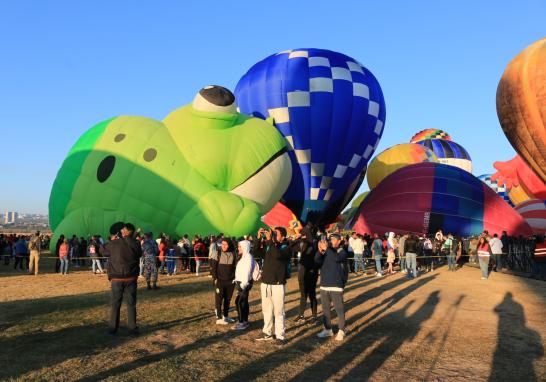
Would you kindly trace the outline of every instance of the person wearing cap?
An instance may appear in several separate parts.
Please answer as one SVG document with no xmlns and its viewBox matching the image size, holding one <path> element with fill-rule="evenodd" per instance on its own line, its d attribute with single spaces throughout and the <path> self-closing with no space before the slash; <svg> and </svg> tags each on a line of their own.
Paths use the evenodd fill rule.
<svg viewBox="0 0 546 382">
<path fill-rule="evenodd" d="M 323 314 L 323 319 L 324 329 L 317 335 L 320 339 L 333 336 L 331 321 L 331 304 L 333 304 L 338 318 L 338 324 L 339 330 L 335 338 L 338 341 L 343 341 L 345 334 L 345 317 L 343 301 L 343 292 L 348 279 L 349 268 L 347 260 L 347 253 L 341 245 L 341 236 L 333 233 L 330 237 L 331 246 L 329 248 L 327 240 L 321 240 L 318 245 L 318 250 L 315 257 L 315 261 L 320 269 L 320 291 Z"/>
<path fill-rule="evenodd" d="M 140 244 L 133 236 L 136 227 L 130 223 L 125 223 L 118 235 L 118 239 L 110 241 L 104 245 L 104 250 L 109 256 L 109 260 L 107 266 L 107 271 L 108 277 L 111 282 L 111 306 L 109 326 L 109 334 L 115 334 L 119 328 L 120 309 L 124 297 L 127 307 L 127 317 L 129 332 L 132 335 L 138 335 L 139 333 L 136 321 L 137 285 L 137 281 L 139 273 L 139 262 L 142 255 L 142 249 Z"/>
</svg>

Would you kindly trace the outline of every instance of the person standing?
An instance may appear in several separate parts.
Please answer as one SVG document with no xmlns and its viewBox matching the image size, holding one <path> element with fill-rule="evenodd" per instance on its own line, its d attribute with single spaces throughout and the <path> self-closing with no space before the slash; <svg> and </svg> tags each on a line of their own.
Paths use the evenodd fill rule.
<svg viewBox="0 0 546 382">
<path fill-rule="evenodd" d="M 376 272 L 375 276 L 378 277 L 382 277 L 383 275 L 382 273 L 381 260 L 383 248 L 383 244 L 377 233 L 374 233 L 373 238 L 374 236 L 374 239 L 372 245 L 372 254 L 374 258 L 376 267 Z"/>
<path fill-rule="evenodd" d="M 69 258 L 70 245 L 68 239 L 65 239 L 61 246 L 60 246 L 58 255 L 61 263 L 60 266 L 60 273 L 65 276 L 68 272 Z"/>
<path fill-rule="evenodd" d="M 360 234 L 357 234 L 355 239 L 352 245 L 354 253 L 354 271 L 358 276 L 359 269 L 362 273 L 360 274 L 365 274 L 366 270 L 364 264 L 364 258 L 363 258 L 366 246 L 366 242 Z"/>
<path fill-rule="evenodd" d="M 237 289 L 237 294 L 235 302 L 237 308 L 238 322 L 233 329 L 238 330 L 243 330 L 247 329 L 249 325 L 248 321 L 249 311 L 248 297 L 253 285 L 253 273 L 257 266 L 258 266 L 250 252 L 251 243 L 247 240 L 243 240 L 238 243 L 238 252 L 241 257 L 237 262 L 234 282 Z"/>
<path fill-rule="evenodd" d="M 98 240 L 96 236 L 91 236 L 93 237 L 89 240 L 88 247 L 89 256 L 91 257 L 93 274 L 97 274 L 97 272 L 100 274 L 104 273 L 104 271 L 101 264 L 99 251 L 100 245 Z"/>
<path fill-rule="evenodd" d="M 482 234 L 478 241 L 477 248 L 477 252 L 480 268 L 482 272 L 482 280 L 488 280 L 488 270 L 491 252 L 490 246 L 485 235 Z"/>
<path fill-rule="evenodd" d="M 215 290 L 215 303 L 216 325 L 226 325 L 235 321 L 229 317 L 229 308 L 234 289 L 234 284 L 236 264 L 236 257 L 234 253 L 231 249 L 231 242 L 225 237 L 221 242 L 221 246 L 217 252 L 213 253 L 210 259 L 211 267 L 211 273 Z"/>
<path fill-rule="evenodd" d="M 287 267 L 291 251 L 286 241 L 286 229 L 283 227 L 276 227 L 274 233 L 270 230 L 260 229 L 256 240 L 253 247 L 260 248 L 260 241 L 263 241 L 265 248 L 264 260 L 262 274 L 261 292 L 262 310 L 264 322 L 263 332 L 263 336 L 257 339 L 261 341 L 273 340 L 272 331 L 274 325 L 276 342 L 279 346 L 285 344 L 285 311 L 284 304 Z"/>
<path fill-rule="evenodd" d="M 15 260 L 14 269 L 17 269 L 18 264 L 21 271 L 23 270 L 23 262 L 27 255 L 28 250 L 27 243 L 24 237 L 25 236 L 20 236 L 14 246 L 15 256 Z"/>
<path fill-rule="evenodd" d="M 143 260 L 144 276 L 146 280 L 148 290 L 154 289 L 155 290 L 160 289 L 157 285 L 158 276 L 157 261 L 157 257 L 159 254 L 159 249 L 155 240 L 153 240 L 153 235 L 150 231 L 144 234 L 144 240 L 141 246 L 142 248 Z"/>
<path fill-rule="evenodd" d="M 404 251 L 406 258 L 406 264 L 408 271 L 408 278 L 417 278 L 417 261 L 416 261 L 418 249 L 418 238 L 413 234 L 409 234 L 404 243 Z"/>
<path fill-rule="evenodd" d="M 497 234 L 495 233 L 489 242 L 490 247 L 493 258 L 494 264 L 495 265 L 493 270 L 496 272 L 500 272 L 502 269 L 503 264 L 502 263 L 502 256 L 504 245 L 503 247 L 503 242 L 499 239 Z"/>
<path fill-rule="evenodd" d="M 444 252 L 446 255 L 448 266 L 448 271 L 455 271 L 456 269 L 456 263 L 455 261 L 457 248 L 456 245 L 457 244 L 453 237 L 454 236 L 450 233 L 449 233 L 446 240 L 445 240 L 443 248 Z"/>
<path fill-rule="evenodd" d="M 317 336 L 321 338 L 329 337 L 333 336 L 331 321 L 331 305 L 332 303 L 337 314 L 339 331 L 335 337 L 336 341 L 343 341 L 345 334 L 345 317 L 343 301 L 343 294 L 348 278 L 349 267 L 347 261 L 347 252 L 340 246 L 341 238 L 339 234 L 332 234 L 330 237 L 331 247 L 329 247 L 327 241 L 321 240 L 318 245 L 318 251 L 315 257 L 315 261 L 319 267 L 321 280 L 320 291 L 324 322 L 324 328 Z"/>
<path fill-rule="evenodd" d="M 308 299 L 309 299 L 314 322 L 318 322 L 317 309 L 316 289 L 318 278 L 318 270 L 315 261 L 315 249 L 311 231 L 308 227 L 303 229 L 298 221 L 297 238 L 291 245 L 291 250 L 297 253 L 298 263 L 298 281 L 300 293 L 300 297 L 299 314 L 295 321 L 300 323 L 305 322 L 305 311 Z"/>
<path fill-rule="evenodd" d="M 109 255 L 109 260 L 107 266 L 107 271 L 108 277 L 111 282 L 111 306 L 109 326 L 109 333 L 114 334 L 118 331 L 121 304 L 124 298 L 127 306 L 127 317 L 129 334 L 134 335 L 139 334 L 136 318 L 137 318 L 136 306 L 137 302 L 137 281 L 139 273 L 139 261 L 142 254 L 141 244 L 133 237 L 135 230 L 134 224 L 129 223 L 125 223 L 120 233 L 121 237 L 115 240 L 110 241 L 104 245 L 104 249 Z"/>
<path fill-rule="evenodd" d="M 29 274 L 38 275 L 39 271 L 39 265 L 41 250 L 42 248 L 42 244 L 39 230 L 30 239 L 29 243 L 30 257 L 29 270 Z"/>
</svg>

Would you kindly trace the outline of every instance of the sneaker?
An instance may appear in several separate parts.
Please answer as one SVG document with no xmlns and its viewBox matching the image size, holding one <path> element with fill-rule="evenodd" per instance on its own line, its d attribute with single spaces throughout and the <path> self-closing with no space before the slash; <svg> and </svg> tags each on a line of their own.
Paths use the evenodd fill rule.
<svg viewBox="0 0 546 382">
<path fill-rule="evenodd" d="M 238 323 L 232 327 L 234 328 L 232 329 L 240 331 L 241 330 L 245 330 L 248 326 L 243 323 Z"/>
<path fill-rule="evenodd" d="M 482 277 L 481 278 L 482 280 L 486 280 L 488 278 Z"/>
<path fill-rule="evenodd" d="M 256 341 L 269 341 L 274 339 L 273 335 L 267 334 L 263 334 L 263 336 L 256 339 Z"/>
<path fill-rule="evenodd" d="M 275 339 L 274 344 L 278 346 L 282 346 L 286 344 L 286 340 L 284 339 Z"/>
<path fill-rule="evenodd" d="M 224 318 L 220 318 L 216 320 L 216 324 L 219 325 L 227 325 L 228 323 Z"/>
<path fill-rule="evenodd" d="M 333 336 L 333 333 L 331 329 L 323 329 L 319 334 L 318 332 L 317 337 L 321 338 L 325 338 Z"/>
<path fill-rule="evenodd" d="M 317 325 L 317 326 L 322 324 L 321 320 L 319 318 L 315 317 L 314 316 L 311 320 L 311 324 L 313 325 Z"/>
<path fill-rule="evenodd" d="M 376 273 L 376 277 L 383 277 L 383 274 L 379 273 Z"/>
<path fill-rule="evenodd" d="M 227 323 L 234 323 L 237 321 L 234 319 L 229 317 L 225 317 L 223 318 L 226 322 Z"/>
<path fill-rule="evenodd" d="M 337 333 L 337 334 L 335 338 L 336 341 L 343 341 L 345 337 L 345 332 L 343 330 L 339 330 Z"/>
</svg>

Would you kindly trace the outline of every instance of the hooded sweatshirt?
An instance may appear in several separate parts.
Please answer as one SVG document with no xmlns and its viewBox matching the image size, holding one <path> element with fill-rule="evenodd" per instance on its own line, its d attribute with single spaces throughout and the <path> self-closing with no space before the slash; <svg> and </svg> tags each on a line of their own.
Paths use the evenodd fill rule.
<svg viewBox="0 0 546 382">
<path fill-rule="evenodd" d="M 250 252 L 251 243 L 247 240 L 239 241 L 242 251 L 242 255 L 237 263 L 235 271 L 235 282 L 239 282 L 242 289 L 244 289 L 251 283 L 255 260 L 254 259 Z"/>
</svg>

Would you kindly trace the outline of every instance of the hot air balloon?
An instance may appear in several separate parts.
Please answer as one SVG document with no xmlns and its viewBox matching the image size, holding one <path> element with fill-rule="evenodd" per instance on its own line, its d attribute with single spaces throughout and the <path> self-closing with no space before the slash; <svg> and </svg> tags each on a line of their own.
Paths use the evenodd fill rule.
<svg viewBox="0 0 546 382">
<path fill-rule="evenodd" d="M 441 139 L 450 141 L 452 140 L 449 134 L 443 130 L 430 128 L 421 131 L 417 133 L 411 138 L 410 143 L 415 143 L 423 140 L 430 139 Z"/>
<path fill-rule="evenodd" d="M 544 200 L 546 197 L 546 185 L 533 171 L 518 154 L 517 156 L 506 162 L 498 161 L 494 163 L 494 166 L 498 171 L 492 175 L 492 179 L 505 186 L 509 191 L 514 187 L 521 186 L 530 197 Z"/>
<path fill-rule="evenodd" d="M 354 59 L 343 54 L 323 49 L 295 49 L 272 55 L 252 66 L 240 80 L 234 92 L 241 112 L 263 118 L 273 118 L 275 126 L 284 136 L 289 144 L 293 170 L 291 184 L 281 200 L 301 221 L 322 225 L 328 224 L 336 218 L 353 196 L 362 181 L 365 167 L 379 142 L 385 122 L 385 103 L 380 85 L 371 72 Z"/>
<path fill-rule="evenodd" d="M 491 179 L 492 175 L 493 174 L 483 174 L 485 175 L 478 176 L 478 178 L 492 189 L 504 200 L 513 207 L 514 205 L 511 201 L 508 194 L 508 191 L 504 185 L 500 185 L 495 181 Z"/>
<path fill-rule="evenodd" d="M 438 162 L 460 168 L 470 173 L 472 172 L 472 162 L 469 154 L 462 146 L 452 141 L 440 139 L 425 139 L 427 140 L 418 141 L 417 144 L 424 146 L 432 150 L 438 159 Z"/>
<path fill-rule="evenodd" d="M 544 234 L 546 231 L 546 205 L 544 200 L 536 199 L 532 199 L 525 202 L 518 204 L 515 208 L 518 213 L 523 217 L 532 229 L 534 234 Z"/>
<path fill-rule="evenodd" d="M 498 117 L 503 130 L 508 139 L 516 151 L 542 180 L 546 183 L 546 73 L 546 37 L 529 46 L 517 55 L 507 66 L 498 85 L 496 99 Z"/>
<path fill-rule="evenodd" d="M 462 169 L 437 163 L 422 163 L 404 167 L 388 176 L 372 191 L 361 205 L 353 230 L 362 233 L 409 232 L 429 234 L 441 229 L 446 233 L 450 232 L 457 235 L 466 236 L 478 234 L 487 229 L 491 233 L 500 233 L 504 230 L 513 235 L 531 235 L 531 229 L 519 214 L 506 203 L 492 190 L 477 178 Z"/>
<path fill-rule="evenodd" d="M 438 162 L 438 159 L 432 150 L 424 146 L 407 142 L 406 144 L 399 144 L 385 150 L 373 158 L 368 167 L 367 174 L 367 181 L 370 189 L 374 188 L 387 176 L 393 172 L 407 165 L 425 162 Z"/>
</svg>

